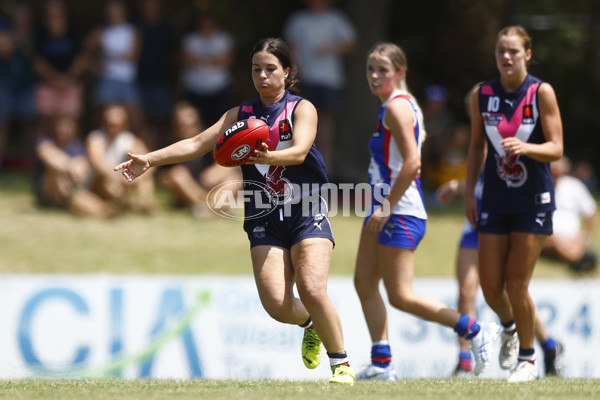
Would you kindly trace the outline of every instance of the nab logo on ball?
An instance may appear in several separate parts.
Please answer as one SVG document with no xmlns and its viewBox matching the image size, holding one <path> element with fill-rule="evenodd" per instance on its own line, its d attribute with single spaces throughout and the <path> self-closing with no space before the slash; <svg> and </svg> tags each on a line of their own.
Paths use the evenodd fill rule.
<svg viewBox="0 0 600 400">
<path fill-rule="evenodd" d="M 256 150 L 261 150 L 263 142 L 266 142 L 270 132 L 266 123 L 259 119 L 253 118 L 239 121 L 232 125 L 223 132 L 215 144 L 213 151 L 213 156 L 216 162 L 220 165 L 228 167 L 233 167 L 246 164 L 250 155 Z"/>
</svg>

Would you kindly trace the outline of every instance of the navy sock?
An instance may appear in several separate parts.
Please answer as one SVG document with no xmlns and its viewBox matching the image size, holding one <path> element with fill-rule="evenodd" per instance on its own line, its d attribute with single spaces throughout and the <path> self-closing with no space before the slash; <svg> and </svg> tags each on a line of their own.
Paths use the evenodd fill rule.
<svg viewBox="0 0 600 400">
<path fill-rule="evenodd" d="M 519 353 L 518 360 L 521 361 L 527 361 L 533 363 L 534 363 L 536 359 L 535 356 L 535 352 L 534 348 L 529 349 L 527 348 L 519 348 Z"/>
<path fill-rule="evenodd" d="M 312 324 L 312 320 L 310 316 L 309 317 L 308 319 L 304 324 L 300 325 L 300 327 L 305 329 L 311 326 Z"/>
<path fill-rule="evenodd" d="M 349 366 L 349 360 L 346 352 L 342 353 L 331 353 L 327 352 L 330 361 L 330 365 L 333 366 L 340 365 L 344 365 Z"/>
<path fill-rule="evenodd" d="M 505 323 L 503 322 L 501 322 L 502 325 L 506 334 L 510 334 L 513 335 L 516 331 L 516 327 L 514 319 L 511 319 L 511 320 Z"/>
</svg>

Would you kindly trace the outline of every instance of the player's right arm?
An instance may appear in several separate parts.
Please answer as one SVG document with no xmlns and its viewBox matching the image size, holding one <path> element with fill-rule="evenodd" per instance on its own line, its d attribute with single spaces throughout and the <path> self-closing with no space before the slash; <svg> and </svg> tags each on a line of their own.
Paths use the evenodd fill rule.
<svg viewBox="0 0 600 400">
<path fill-rule="evenodd" d="M 473 91 L 471 98 L 471 136 L 467 160 L 467 164 L 465 188 L 465 214 L 471 225 L 475 228 L 479 213 L 478 206 L 474 193 L 475 186 L 482 167 L 486 149 L 486 142 L 484 132 L 484 127 L 479 105 L 479 87 Z"/>
<path fill-rule="evenodd" d="M 128 153 L 129 160 L 122 163 L 114 167 L 115 171 L 121 170 L 127 181 L 131 182 L 152 167 L 183 162 L 199 157 L 211 151 L 217 139 L 224 130 L 231 125 L 237 122 L 238 110 L 238 106 L 226 112 L 215 124 L 191 138 L 182 140 L 174 143 L 168 146 L 146 154 L 136 154 Z"/>
</svg>

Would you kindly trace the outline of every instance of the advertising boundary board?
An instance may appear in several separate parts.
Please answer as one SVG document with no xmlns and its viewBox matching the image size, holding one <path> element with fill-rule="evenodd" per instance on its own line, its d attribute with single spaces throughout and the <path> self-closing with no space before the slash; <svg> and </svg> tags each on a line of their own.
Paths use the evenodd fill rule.
<svg viewBox="0 0 600 400">
<path fill-rule="evenodd" d="M 249 276 L 109 275 L 13 275 L 0 275 L 0 317 L 2 321 L 0 332 L 0 379 L 15 379 L 37 377 L 86 377 L 251 379 L 326 379 L 330 374 L 327 356 L 316 370 L 304 368 L 300 354 L 302 331 L 299 327 L 278 323 L 270 318 L 260 304 L 253 278 Z M 600 377 L 600 295 L 600 280 L 590 279 L 580 280 L 535 279 L 530 286 L 533 299 L 552 336 L 564 344 L 564 375 L 568 377 Z M 401 378 L 448 377 L 457 363 L 458 344 L 453 330 L 391 308 L 388 303 L 389 333 L 394 365 Z M 356 371 L 370 361 L 370 340 L 363 314 L 350 277 L 334 276 L 329 279 L 328 291 L 341 316 L 348 355 Z M 434 297 L 455 308 L 457 295 L 457 282 L 450 278 L 415 278 L 414 289 L 417 294 Z M 482 321 L 497 320 L 479 293 L 476 307 Z M 509 372 L 500 369 L 496 357 L 481 378 L 505 378 Z M 543 352 L 536 341 L 537 358 L 543 367 Z"/>
</svg>

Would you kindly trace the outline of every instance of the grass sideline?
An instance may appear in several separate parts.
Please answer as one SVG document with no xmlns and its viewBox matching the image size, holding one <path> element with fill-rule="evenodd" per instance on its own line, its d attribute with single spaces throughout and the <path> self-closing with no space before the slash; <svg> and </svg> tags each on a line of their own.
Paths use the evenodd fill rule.
<svg viewBox="0 0 600 400">
<path fill-rule="evenodd" d="M 201 220 L 194 219 L 186 210 L 175 210 L 168 207 L 168 196 L 159 190 L 162 209 L 152 215 L 127 215 L 107 220 L 79 217 L 58 209 L 41 209 L 35 206 L 31 190 L 30 176 L 23 174 L 5 173 L 0 176 L 0 240 L 4 249 L 0 253 L 0 273 L 76 273 L 147 274 L 251 274 L 251 269 L 248 243 L 240 221 L 211 216 Z M 461 201 L 457 199 L 447 210 L 429 206 L 428 230 L 416 253 L 415 276 L 453 276 L 457 245 L 463 221 Z M 336 241 L 331 268 L 331 275 L 352 275 L 362 218 L 337 216 L 331 219 Z M 565 265 L 541 259 L 536 269 L 535 277 L 572 277 Z M 594 248 L 600 249 L 600 229 L 593 238 Z M 600 273 L 596 272 L 588 276 L 599 277 Z"/>
<path fill-rule="evenodd" d="M 287 381 L 275 380 L 271 381 L 185 380 L 130 380 L 110 379 L 88 380 L 32 380 L 0 381 L 0 399 L 31 400 L 35 399 L 54 400 L 78 400 L 84 398 L 88 400 L 136 400 L 142 398 L 146 400 L 164 399 L 193 400 L 199 399 L 256 400 L 270 399 L 303 400 L 308 398 L 336 400 L 387 399 L 419 400 L 423 399 L 440 400 L 469 400 L 492 399 L 496 400 L 543 399 L 577 400 L 597 398 L 600 381 L 587 379 L 558 379 L 554 378 L 521 384 L 509 384 L 505 381 L 481 379 L 466 380 L 450 379 L 419 379 L 394 382 L 373 381 L 359 382 L 353 386 L 332 385 L 322 381 Z"/>
</svg>

